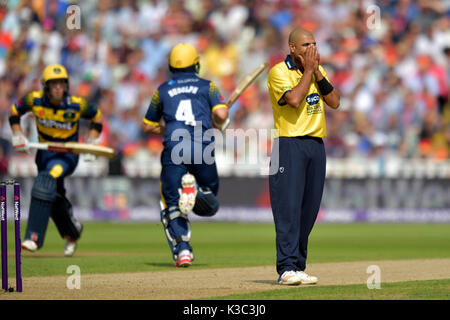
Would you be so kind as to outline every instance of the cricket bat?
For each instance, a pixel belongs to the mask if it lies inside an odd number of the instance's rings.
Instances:
[[[66,143],[58,142],[39,142],[35,143],[31,142],[27,145],[31,148],[42,150],[53,151],[51,152],[70,153],[79,154],[84,153],[88,153],[112,159],[115,154],[114,149],[108,147],[95,145],[91,144],[72,142],[64,142]]]
[[[259,75],[267,68],[268,64],[269,63],[263,63],[248,74],[240,81],[235,89],[229,98],[226,103],[229,109],[242,94],[249,85],[254,82]]]

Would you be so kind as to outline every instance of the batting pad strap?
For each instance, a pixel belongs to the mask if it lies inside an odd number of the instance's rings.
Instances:
[[[164,229],[166,236],[168,240],[172,246],[172,249],[176,247],[180,242],[189,242],[191,238],[190,224],[189,221],[185,215],[181,214],[181,212],[177,210],[176,211],[169,213],[163,214],[161,218],[161,221],[164,227]],[[177,236],[172,234],[169,227],[171,222],[175,219],[179,218],[180,217],[186,219],[187,223],[187,229],[188,227],[187,234],[185,235],[181,235]]]
[[[169,221],[172,221],[176,219],[177,218],[182,217],[182,213],[179,211],[174,211],[176,212],[171,212],[171,213],[167,215]]]
[[[166,236],[168,240],[172,243],[173,247],[176,247],[179,243],[184,242],[189,242],[191,237],[190,236],[190,231],[188,235],[185,235],[179,236],[175,238],[172,237],[169,230],[167,229],[165,229]]]
[[[172,209],[177,207],[171,207],[170,209],[169,207],[168,213],[165,213],[162,219],[162,221],[163,225],[167,228],[170,222],[180,217],[186,219],[187,219],[186,215],[183,214],[178,210],[171,211]]]
[[[181,242],[189,242],[190,240],[190,236],[183,235],[178,237],[175,240],[176,244],[174,245],[176,245]]]

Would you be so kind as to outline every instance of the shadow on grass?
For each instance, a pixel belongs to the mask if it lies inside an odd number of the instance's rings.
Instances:
[[[30,259],[34,259],[51,258],[64,258],[68,259],[73,258],[76,256],[70,257],[64,257],[63,253],[45,254],[36,254],[28,253],[22,255],[22,258]]]
[[[147,263],[143,263],[148,266],[159,267],[168,267],[172,269],[190,269],[197,266],[202,267],[206,267],[210,265],[203,263],[195,263],[194,261],[193,265],[187,268],[175,268],[174,263],[160,262],[145,262]]]

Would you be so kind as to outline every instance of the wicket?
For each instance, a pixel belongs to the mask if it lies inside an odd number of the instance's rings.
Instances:
[[[6,291],[13,291],[14,289],[8,287],[8,268],[7,235],[7,185],[13,185],[14,189],[14,211],[15,233],[15,253],[16,275],[16,292],[22,292],[22,277],[21,254],[20,216],[20,186],[18,182],[11,180],[0,183],[0,198],[1,236],[1,254],[2,276],[2,289]]]

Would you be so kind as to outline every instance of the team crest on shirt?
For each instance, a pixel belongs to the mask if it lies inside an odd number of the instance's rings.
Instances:
[[[77,111],[72,109],[67,109],[69,110],[66,110],[63,116],[65,120],[71,120],[75,119]]]

